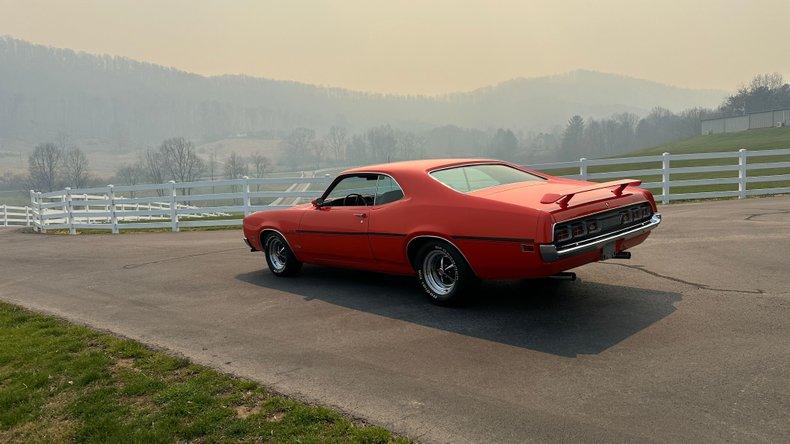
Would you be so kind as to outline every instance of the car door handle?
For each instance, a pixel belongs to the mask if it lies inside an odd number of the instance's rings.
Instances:
[[[367,217],[367,214],[365,213],[355,213],[354,215],[357,217],[362,218],[363,218],[363,219]]]

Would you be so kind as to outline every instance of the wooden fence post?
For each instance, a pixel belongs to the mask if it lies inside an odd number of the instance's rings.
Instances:
[[[739,159],[738,182],[738,189],[739,193],[738,198],[742,199],[746,197],[747,185],[747,149],[739,149]]]
[[[177,194],[174,180],[169,181],[170,187],[170,202],[171,222],[171,226],[172,232],[179,232],[178,221],[178,217],[177,204],[176,200]]]
[[[5,204],[2,205],[3,221],[3,226],[8,226],[7,209],[7,205]]]
[[[243,197],[244,215],[246,216],[250,214],[250,191],[249,180],[248,182],[249,176],[243,176]]]
[[[111,184],[107,186],[108,190],[107,197],[110,202],[109,206],[111,229],[111,234],[118,234],[119,230],[116,209],[115,197],[114,192],[114,186]]]
[[[30,227],[30,208],[29,206],[25,206],[25,221],[26,227]]]
[[[66,187],[64,191],[65,191],[66,211],[66,221],[68,225],[69,235],[76,235],[76,230],[74,226],[73,208],[71,191],[71,187]]]
[[[671,154],[665,151],[662,155],[662,204],[668,204],[670,201],[669,197],[670,189],[670,162]]]

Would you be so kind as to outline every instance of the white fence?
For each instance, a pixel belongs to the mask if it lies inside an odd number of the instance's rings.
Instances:
[[[30,206],[13,206],[2,204],[0,207],[0,225],[5,226],[23,226],[30,227],[32,222],[32,212]]]
[[[60,229],[75,234],[78,229],[98,229],[117,233],[122,230],[158,228],[178,231],[182,228],[241,225],[241,217],[255,211],[283,208],[320,195],[331,177],[313,178],[304,174],[300,177],[262,178],[123,186],[111,186],[74,190],[68,189],[46,193],[30,191],[31,207],[3,207],[3,225],[29,225],[40,231]],[[743,198],[756,195],[790,193],[790,149],[742,151],[692,154],[668,154],[636,157],[571,161],[533,165],[528,166],[548,173],[586,180],[610,180],[620,178],[643,179],[642,186],[651,190],[660,202],[732,197]]]
[[[90,229],[107,230],[113,233],[128,229],[170,229],[178,232],[181,228],[241,225],[241,217],[255,211],[286,207],[298,203],[301,199],[315,197],[321,194],[319,190],[308,191],[311,184],[328,184],[330,178],[294,177],[290,178],[248,178],[228,180],[190,182],[186,183],[147,184],[126,186],[108,186],[74,190],[68,189],[45,193],[30,191],[32,225],[37,230],[67,230],[74,235],[78,229]]]

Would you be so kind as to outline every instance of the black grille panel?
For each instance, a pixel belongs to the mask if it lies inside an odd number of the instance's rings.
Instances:
[[[640,224],[650,219],[653,213],[651,206],[647,203],[641,203],[619,208],[556,224],[554,228],[554,243],[558,247],[579,242],[602,235]]]

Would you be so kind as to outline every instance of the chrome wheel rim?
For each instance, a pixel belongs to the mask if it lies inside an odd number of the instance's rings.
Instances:
[[[278,238],[274,237],[268,242],[268,255],[272,268],[276,271],[280,272],[286,267],[287,261],[286,245]]]
[[[458,272],[456,264],[453,258],[448,254],[441,250],[433,250],[426,255],[423,261],[423,272],[426,285],[435,293],[441,295],[445,295],[451,292],[455,286],[458,279]]]

